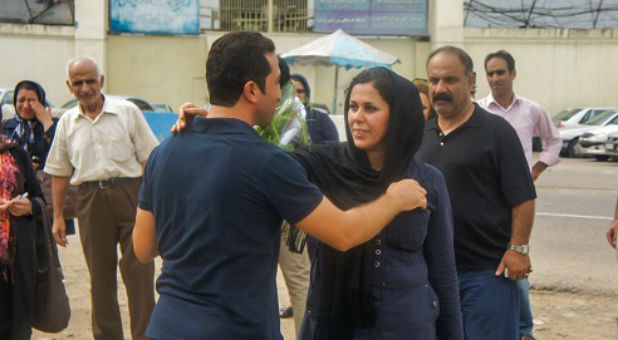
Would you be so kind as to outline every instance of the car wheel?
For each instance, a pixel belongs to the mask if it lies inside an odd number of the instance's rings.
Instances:
[[[607,161],[609,158],[609,156],[603,155],[596,155],[595,157],[597,161]]]
[[[580,157],[582,154],[582,148],[580,144],[579,143],[579,138],[574,138],[569,144],[567,149],[567,153],[568,157],[574,158],[575,157]]]

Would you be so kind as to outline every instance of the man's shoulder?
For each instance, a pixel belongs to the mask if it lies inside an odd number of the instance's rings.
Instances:
[[[505,119],[499,115],[494,114],[480,105],[475,105],[475,110],[474,114],[476,115],[479,122],[483,125],[487,127],[494,128],[498,128],[511,127],[510,123]]]
[[[79,103],[76,106],[70,109],[69,109],[62,114],[58,121],[59,124],[67,124],[63,122],[77,117],[80,113]]]
[[[108,110],[112,111],[116,113],[141,113],[141,110],[137,106],[137,105],[123,98],[105,97],[104,110]]]
[[[537,111],[545,111],[544,107],[540,104],[535,101],[525,97],[517,96],[518,100],[523,104]]]
[[[476,101],[479,105],[480,106],[486,109],[490,104],[491,103],[494,101],[492,96],[490,95],[487,96],[482,98]]]

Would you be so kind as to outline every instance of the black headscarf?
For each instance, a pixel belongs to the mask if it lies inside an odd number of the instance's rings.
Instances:
[[[392,82],[393,102],[385,98],[390,108],[389,125],[387,131],[387,150],[384,165],[380,172],[371,168],[366,152],[355,147],[347,121],[351,89],[347,94],[345,102],[345,115],[347,143],[333,143],[313,146],[308,150],[299,150],[294,154],[307,170],[309,177],[335,205],[341,209],[346,210],[374,200],[383,194],[390,183],[404,178],[410,169],[414,155],[420,146],[424,129],[424,118],[418,90],[410,81],[385,68],[373,68],[360,73],[352,82],[354,86],[356,78],[378,77]],[[320,282],[319,312],[316,339],[345,339],[353,337],[355,329],[370,327],[375,324],[376,313],[372,300],[373,269],[372,256],[373,247],[370,241],[345,252],[341,252],[322,243],[316,243],[322,250],[322,270]]]
[[[37,95],[39,101],[44,107],[46,104],[46,95],[44,90],[41,85],[36,82],[28,80],[22,80],[15,86],[14,93],[13,103],[16,109],[17,107],[17,99],[19,91],[25,88],[28,90],[34,90]]]
[[[307,99],[307,103],[308,103],[311,96],[311,90],[309,84],[307,80],[303,75],[295,73],[296,74],[291,74],[290,78],[293,80],[296,80],[302,83],[305,89],[305,95]]]
[[[18,122],[10,138],[14,140],[23,147],[26,152],[30,152],[34,144],[34,123],[38,121],[36,116],[30,120],[25,120],[17,110],[17,99],[20,90],[31,90],[35,92],[40,103],[44,106],[46,105],[46,97],[45,92],[41,85],[33,81],[27,80],[20,81],[15,87],[14,93],[13,103],[16,110],[16,114],[15,118]]]

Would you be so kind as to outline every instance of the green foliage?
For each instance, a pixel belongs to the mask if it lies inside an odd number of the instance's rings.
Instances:
[[[307,128],[306,122],[300,115],[299,110],[294,107],[294,100],[296,93],[293,82],[289,81],[282,89],[282,99],[273,117],[272,123],[263,128],[257,127],[255,128],[264,139],[268,143],[279,146],[289,151],[298,146],[310,145],[310,140]],[[293,143],[281,145],[281,138],[286,131],[292,127],[293,122],[298,119],[301,123],[299,137],[292,139]]]

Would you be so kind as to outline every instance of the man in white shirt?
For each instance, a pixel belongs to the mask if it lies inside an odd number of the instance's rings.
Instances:
[[[562,140],[548,113],[536,102],[516,95],[513,90],[513,81],[516,76],[515,61],[511,54],[503,49],[496,52],[488,54],[485,59],[485,70],[491,93],[486,97],[479,100],[478,104],[488,111],[504,118],[513,126],[518,135],[531,171],[532,178],[536,181],[542,172],[549,166],[556,165],[560,160],[559,155],[562,144]],[[529,283],[527,279],[518,280],[521,296],[521,312],[520,335],[521,339],[535,339],[532,335],[532,318],[529,300]],[[543,149],[537,161],[533,164],[532,145],[533,136],[539,136],[543,142]]]
[[[133,339],[143,339],[154,305],[154,265],[152,261],[146,264],[139,263],[133,250],[131,237],[136,215],[137,199],[144,165],[150,153],[158,143],[139,108],[128,101],[109,98],[101,94],[104,79],[95,60],[86,56],[70,60],[67,69],[67,86],[79,101],[79,105],[68,111],[60,118],[44,171],[52,176],[52,195],[54,210],[53,232],[57,243],[62,246],[67,246],[66,229],[63,213],[63,205],[68,182],[79,187],[77,214],[81,244],[90,273],[92,308],[92,330],[95,339],[123,339],[123,330],[117,298],[116,268],[118,264],[127,290],[132,335]],[[117,249],[119,244],[122,256],[118,262]]]

